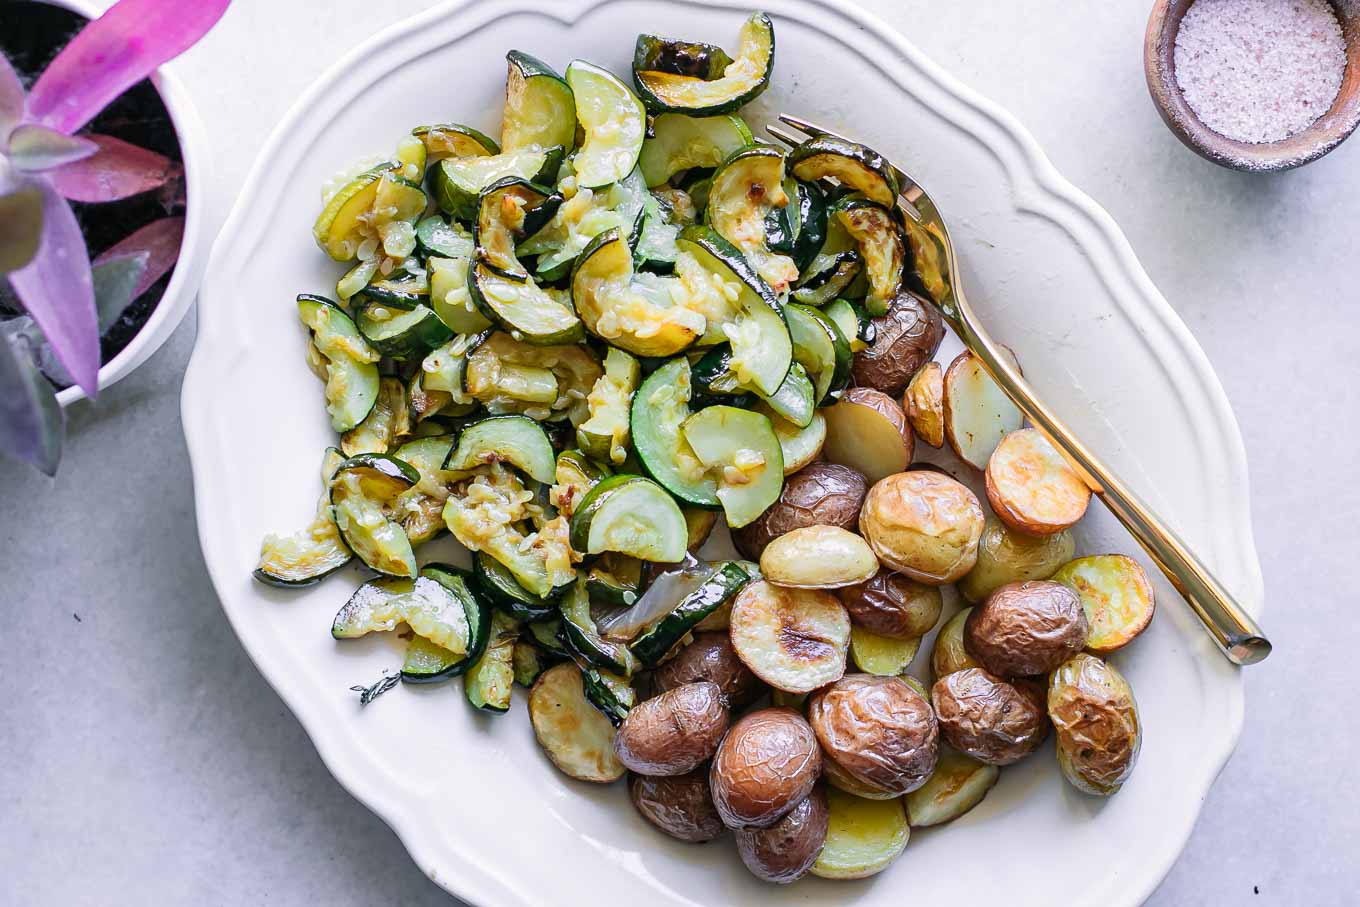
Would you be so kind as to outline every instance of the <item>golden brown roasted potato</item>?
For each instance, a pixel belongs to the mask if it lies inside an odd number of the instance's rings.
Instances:
[[[1089,629],[1085,647],[1096,654],[1106,654],[1122,648],[1143,632],[1150,625],[1155,609],[1153,590],[1142,567],[1133,559],[1123,555],[1098,555],[1079,558],[1063,565],[1052,577],[1053,581],[1062,583],[1073,589],[1079,597],[1088,620]]]
[[[973,609],[965,608],[951,617],[936,636],[931,656],[933,678],[937,680],[953,672],[980,665],[968,653],[964,645],[964,630],[967,620]]]
[[[710,791],[709,772],[706,766],[683,775],[666,777],[630,775],[628,784],[630,800],[643,818],[664,833],[679,840],[694,843],[705,842],[719,837],[726,830],[713,803]]]
[[[757,562],[770,541],[797,528],[820,524],[836,526],[852,531],[857,528],[859,515],[869,484],[861,474],[846,466],[824,462],[815,462],[786,479],[779,500],[753,522],[731,532],[734,544],[744,557]]]
[[[942,368],[939,363],[932,361],[927,363],[914,375],[903,394],[903,406],[910,425],[923,442],[937,449],[943,446],[945,439],[943,403],[944,393]]]
[[[1007,682],[979,668],[968,668],[948,674],[935,682],[931,692],[931,699],[936,712],[941,735],[954,748],[984,763],[1001,766],[1016,762],[1034,751],[1048,735],[1048,721],[1042,704],[1042,692],[1025,681]]]
[[[933,357],[944,336],[943,322],[936,309],[909,293],[903,291],[890,305],[886,314],[871,320],[875,333],[873,342],[854,356],[852,377],[855,385],[871,388],[894,397],[901,395],[915,373]]]
[[[839,527],[819,524],[796,529],[773,540],[762,553],[759,565],[762,576],[770,582],[780,585],[802,588],[831,589],[854,585],[864,581],[879,571],[878,562],[871,548],[858,534]]]
[[[979,542],[977,563],[958,584],[959,591],[969,602],[976,603],[985,600],[996,588],[1011,582],[1049,579],[1075,552],[1075,541],[1069,529],[1040,538],[1014,531],[997,519],[989,518]]]
[[[738,594],[733,604],[729,630],[734,648],[743,662],[758,677],[775,689],[793,693],[809,692],[836,680],[844,674],[851,627],[849,617],[839,600],[826,591],[777,586],[763,581],[749,583]]]
[[[836,594],[849,613],[854,624],[878,635],[901,639],[919,638],[929,632],[939,620],[943,605],[943,597],[939,587],[919,583],[901,574],[886,570],[882,570],[865,582],[839,589]]]
[[[823,455],[830,461],[848,466],[863,474],[870,483],[906,469],[914,454],[914,437],[901,406],[890,396],[868,387],[854,387],[846,390],[839,402],[823,411],[827,421],[827,439],[823,447]]]
[[[734,724],[720,746],[711,766],[710,783],[715,805],[724,823],[731,828],[770,827],[810,794],[822,770],[822,755],[814,733],[802,715],[788,708],[768,708],[748,714]]]
[[[1057,451],[1042,433],[1034,429],[1023,429],[1009,433],[1001,440],[989,458],[985,473],[986,493],[993,510],[1001,521],[1017,531],[1035,536],[1046,536],[1065,530],[1080,520],[1087,508],[1092,493],[1078,474]]]
[[[1095,656],[1084,653],[1077,655],[1054,671],[1049,680],[1046,708],[1055,728],[1058,759],[1063,776],[1079,790],[1095,795],[1108,796],[1118,791],[1133,770],[1141,747],[1141,723],[1132,690],[1123,676],[1114,668]]]
[[[734,832],[738,852],[743,862],[754,875],[764,881],[780,884],[792,882],[806,874],[818,857],[827,836],[829,813],[824,789],[817,785],[811,793],[771,826],[764,828],[741,829]]]
[[[942,744],[935,770],[925,784],[905,797],[910,824],[914,827],[926,827],[945,823],[960,817],[980,803],[999,777],[999,768],[981,762]]]
[[[815,695],[809,705],[808,719],[827,756],[854,778],[870,786],[901,794],[915,789],[925,782],[934,768],[938,750],[938,726],[929,702],[901,678],[856,674],[845,677]]]
[[[964,628],[964,644],[968,653],[990,672],[1003,677],[1031,676],[1047,673],[1081,650],[1086,644],[1088,628],[1086,617],[1076,593],[1063,584],[1049,581],[1009,583],[994,591],[983,604],[973,608]]]
[[[681,649],[675,657],[662,664],[653,674],[654,689],[659,693],[674,689],[683,685],[708,680],[718,686],[729,708],[738,709],[750,704],[761,695],[765,688],[763,684],[740,659],[732,645],[729,633],[722,631],[696,633],[692,642]]]
[[[728,727],[730,716],[720,688],[714,683],[703,681],[680,686],[638,704],[631,709],[618,728],[614,741],[615,754],[626,768],[635,773],[658,776],[672,776],[688,773],[712,757]]]
[[[983,510],[975,495],[965,486],[945,474],[930,470],[915,470],[890,476],[872,486],[860,514],[860,529],[881,563],[920,582],[939,586],[955,582],[975,565],[978,543],[985,524]]]

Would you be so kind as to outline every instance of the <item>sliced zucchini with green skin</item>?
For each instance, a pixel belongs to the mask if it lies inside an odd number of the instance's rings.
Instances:
[[[782,418],[801,428],[810,424],[815,407],[815,388],[805,369],[797,362],[792,363],[784,380],[774,394],[768,396],[744,387],[740,382],[733,367],[733,356],[729,347],[721,346],[713,349],[693,366],[694,401],[703,408],[710,405],[721,404],[737,407],[745,407],[753,396],[757,397]]]
[[[417,185],[398,176],[401,164],[388,162],[361,174],[330,197],[313,227],[314,238],[320,248],[335,261],[350,261],[358,255],[361,246],[367,239],[376,241],[381,237],[380,226],[397,221],[414,222],[424,212],[427,202],[425,192]]]
[[[760,403],[756,409],[769,417],[780,446],[785,477],[791,475],[816,460],[825,444],[828,429],[825,417],[819,412],[815,412],[808,426],[799,427],[787,421],[773,412],[766,404]]]
[[[473,557],[475,581],[479,589],[492,606],[518,620],[529,623],[547,621],[559,615],[556,602],[562,593],[562,589],[551,590],[548,596],[537,596],[523,588],[506,567],[486,552],[479,552]]]
[[[634,272],[632,251],[619,230],[611,229],[592,240],[577,260],[572,273],[572,296],[580,318],[590,332],[611,344],[639,356],[662,357],[674,355],[691,345],[706,329],[705,317],[676,303],[672,290],[681,287],[681,279]]]
[[[801,232],[801,213],[798,203],[798,182],[790,176],[785,176],[782,185],[784,194],[788,200],[787,204],[770,208],[766,214],[764,224],[766,245],[774,252],[784,255],[791,256],[797,244],[797,240]]]
[[[398,498],[419,481],[419,473],[409,465],[393,457],[374,454],[365,454],[345,460],[337,469],[329,485],[333,520],[349,548],[371,569],[390,576],[414,578],[417,572],[415,557],[409,539],[401,525],[393,520],[389,514]]]
[[[845,299],[836,299],[822,308],[821,313],[834,323],[842,336],[848,340],[850,350],[852,354],[865,348],[875,340],[876,329],[868,315],[862,311],[857,312],[854,306]]]
[[[444,217],[434,214],[420,221],[416,226],[417,249],[423,257],[460,258],[471,258],[474,246],[471,235],[460,225],[448,222]]]
[[[498,611],[491,614],[489,638],[485,649],[468,670],[464,678],[464,695],[474,707],[495,713],[503,713],[509,710],[514,679],[514,649],[519,632],[518,622],[504,613]]]
[[[849,341],[835,321],[819,310],[796,303],[790,303],[785,306],[785,316],[793,343],[795,360],[802,365],[814,381],[817,406],[827,405],[837,399],[848,384],[853,360]]]
[[[457,401],[467,400],[464,394],[464,374],[466,366],[466,353],[471,347],[474,338],[460,335],[442,346],[429,352],[422,361],[420,373],[424,390],[448,393]]]
[[[773,147],[755,145],[739,150],[720,165],[713,175],[707,206],[707,223],[718,233],[734,245],[776,294],[784,294],[798,278],[798,269],[792,258],[772,251],[767,243],[766,219],[772,210],[785,208],[792,201],[784,190],[785,159],[782,151]]]
[[[895,206],[900,187],[891,164],[879,154],[866,146],[827,136],[811,138],[788,153],[788,166],[794,176],[803,182],[813,182],[828,177],[837,180],[842,186],[862,194],[885,208],[891,209]]]
[[[599,633],[591,614],[590,601],[584,580],[578,580],[563,598],[560,605],[562,618],[561,635],[568,648],[587,664],[626,677],[631,676],[638,666],[637,660],[625,645],[605,640]]]
[[[816,405],[815,388],[806,371],[801,364],[795,362],[791,366],[785,379],[775,394],[761,397],[774,413],[799,428],[807,427],[812,421]]]
[[[484,418],[463,428],[443,465],[444,470],[471,470],[490,463],[508,463],[536,481],[549,484],[555,480],[556,460],[552,446],[546,434],[537,422],[524,416],[511,414]]]
[[[592,601],[599,601],[619,607],[629,607],[636,603],[641,595],[642,577],[642,562],[638,559],[607,552],[588,572],[586,578],[587,590]]]
[[[473,234],[477,259],[500,275],[521,282],[528,279],[528,273],[516,255],[516,243],[523,236],[534,233],[550,220],[562,202],[561,196],[546,188],[512,176],[498,180],[483,190],[480,196]]]
[[[634,249],[634,256],[637,267],[663,274],[672,274],[679,254],[677,240],[681,227],[669,223],[661,202],[650,192],[644,203],[644,214],[641,231]]]
[[[349,563],[353,556],[341,537],[331,517],[328,486],[331,477],[345,458],[336,448],[327,448],[321,470],[323,490],[313,522],[304,529],[289,536],[267,535],[262,543],[260,557],[253,575],[258,581],[275,586],[296,588],[312,585]]]
[[[706,211],[711,185],[711,175],[706,175],[701,178],[687,182],[684,188],[697,212],[701,214]],[[696,173],[702,171],[691,171]]]
[[[548,224],[520,244],[518,250],[520,255],[537,255],[536,272],[539,278],[546,281],[554,281],[569,275],[576,260],[592,239],[610,229],[618,229],[628,240],[630,246],[638,241],[645,217],[645,209],[649,194],[639,171],[635,170],[622,180],[609,186],[597,189],[579,188],[573,196],[562,204]]]
[[[684,423],[683,434],[697,457],[718,479],[717,493],[729,526],[737,529],[753,521],[778,499],[783,487],[783,463],[781,447],[768,418],[760,414],[725,406],[712,406],[693,415]]]
[[[661,55],[656,48],[656,38],[640,35],[635,51],[633,78],[642,99],[652,113],[681,112],[694,116],[704,116],[733,112],[758,97],[768,86],[774,63],[775,41],[773,24],[767,15],[758,12],[752,14],[742,26],[736,57],[723,68],[721,76],[707,79],[697,75],[683,75],[646,67],[657,65]]]
[[[890,210],[857,194],[840,198],[831,208],[831,213],[858,245],[868,286],[865,302],[866,311],[876,316],[885,314],[891,301],[897,296],[901,288],[906,257],[906,247],[903,236]]]
[[[709,227],[693,226],[683,230],[678,241],[682,252],[691,254],[702,268],[740,288],[734,304],[736,315],[728,320],[709,319],[709,330],[729,341],[733,351],[734,372],[742,384],[766,394],[773,394],[782,383],[792,361],[792,344],[778,299],[770,288],[751,267],[734,246]]]
[[[709,81],[720,78],[727,66],[733,62],[731,58],[721,47],[700,42],[689,42],[663,38],[653,35],[639,34],[635,45],[634,68],[646,71],[657,71],[700,78]]]
[[[637,696],[629,680],[616,674],[587,665],[581,665],[583,684],[586,699],[600,711],[616,726],[620,725],[631,708],[636,704]]]
[[[456,334],[465,335],[477,334],[492,326],[491,320],[484,315],[473,300],[468,281],[470,267],[474,257],[470,249],[467,257],[447,258],[432,257],[426,260],[430,271],[430,305],[442,321]]]
[[[520,640],[513,644],[512,658],[513,678],[515,683],[527,688],[531,686],[537,678],[548,666],[549,662],[547,656],[536,645]]]
[[[449,485],[458,479],[459,475],[444,472],[441,467],[452,446],[452,435],[443,435],[421,438],[406,443],[396,450],[394,456],[413,467],[420,476],[418,483],[398,498],[393,510],[412,545],[420,544],[435,537],[447,529],[442,517],[442,510],[449,493]]]
[[[412,135],[421,140],[425,146],[427,154],[427,163],[433,163],[448,158],[485,157],[500,154],[501,150],[494,140],[477,130],[461,124],[441,124],[421,127],[412,130]]]
[[[568,153],[574,148],[576,133],[576,108],[572,90],[564,78],[541,60],[517,50],[511,50],[507,55],[506,97],[503,111],[502,146],[507,152],[525,148],[543,148],[561,145]]]
[[[569,449],[559,452],[556,465],[555,480],[550,492],[551,499],[560,514],[569,517],[582,498],[596,483],[612,474],[612,469],[589,458],[580,450]]]
[[[476,216],[478,199],[483,189],[506,177],[517,177],[534,183],[551,181],[564,155],[560,146],[549,149],[526,148],[492,156],[445,158],[432,168],[432,185],[436,202],[445,214],[462,221],[470,221]]]
[[[665,184],[676,174],[696,167],[715,168],[738,150],[753,144],[754,138],[747,124],[739,116],[694,117],[682,114],[668,113],[656,117],[652,122],[652,132],[643,143],[639,165],[648,186],[654,188]]]
[[[352,295],[357,304],[377,303],[394,309],[411,310],[429,302],[429,285],[428,276],[424,273],[411,274],[404,272],[394,272],[386,278],[370,282],[357,293]]]
[[[554,658],[564,659],[571,658],[572,654],[566,647],[562,637],[562,621],[560,611],[555,611],[551,619],[527,624],[526,628],[529,639],[540,649]]]
[[[385,454],[401,438],[411,433],[411,422],[405,388],[399,378],[383,376],[380,380],[380,387],[378,399],[370,413],[360,425],[342,435],[341,449],[345,456],[351,457],[367,453]]]
[[[828,224],[827,206],[825,194],[818,184],[796,181],[796,206],[798,213],[799,231],[791,254],[800,273],[805,270],[821,249],[825,241]]]
[[[821,306],[827,304],[846,291],[860,274],[862,270],[862,260],[858,252],[853,250],[845,250],[827,255],[819,255],[812,263],[792,293],[792,298],[799,303],[811,306]]]
[[[360,587],[337,613],[332,626],[332,636],[337,639],[359,638],[369,633],[394,630],[399,623],[407,623],[416,634],[456,655],[467,654],[472,638],[463,596],[439,581],[424,576],[413,579],[386,577],[371,581]]]
[[[592,189],[616,182],[627,176],[637,164],[646,131],[646,112],[642,104],[629,88],[606,70],[581,60],[575,60],[567,68],[566,79],[575,97],[576,116],[585,136],[574,160],[574,167],[579,185]]]
[[[902,229],[907,242],[910,262],[905,279],[912,290],[938,303],[944,303],[951,293],[943,241],[932,228],[928,228],[910,218],[903,218]]]
[[[466,663],[466,655],[456,654],[419,636],[413,635],[408,643],[401,671],[402,680],[409,683],[432,683],[441,681],[455,675],[460,667]]]
[[[381,357],[363,338],[352,319],[334,302],[318,296],[300,295],[297,299],[299,317],[311,332],[312,346],[324,361],[327,408],[333,430],[343,433],[359,425],[375,405],[380,388],[377,364]]]
[[[497,273],[484,262],[478,261],[472,265],[468,281],[473,302],[482,313],[508,331],[518,340],[540,345],[551,345],[573,343],[583,338],[584,330],[581,318],[544,291],[532,278],[518,281]]]
[[[674,496],[688,503],[711,509],[720,507],[716,483],[691,449],[683,434],[682,426],[690,416],[691,369],[687,360],[680,357],[665,364],[645,379],[634,396],[630,414],[630,427],[633,445],[645,471]]]
[[[481,402],[493,413],[523,413],[541,421],[559,421],[565,416],[575,425],[588,419],[587,395],[604,370],[591,349],[579,344],[534,345],[514,339],[509,333],[497,331],[485,335],[469,346],[464,374],[464,389],[467,396]]]
[[[465,651],[457,652],[436,644],[418,633],[408,644],[406,658],[402,668],[402,679],[407,682],[418,683],[435,682],[465,673],[481,656],[487,645],[492,613],[473,591],[466,571],[450,565],[434,563],[420,569],[420,579],[434,581],[455,597],[463,609],[468,629]]]
[[[751,580],[744,569],[733,562],[724,562],[696,589],[685,596],[677,607],[651,626],[644,629],[629,646],[643,665],[649,668],[654,667],[690,632],[705,618],[734,597]]]
[[[649,561],[667,563],[680,562],[686,554],[688,533],[683,515],[673,498],[660,486],[648,479],[634,475],[616,475],[597,484],[588,492],[572,515],[570,536],[572,547],[581,553],[596,554],[611,551]]]
[[[371,300],[364,300],[355,318],[356,326],[372,348],[386,357],[402,359],[412,356],[423,356],[427,351],[443,345],[453,338],[454,333],[429,306],[420,305],[409,311],[395,309]]]
[[[637,358],[612,346],[607,352],[604,362],[604,375],[596,381],[587,399],[591,417],[576,429],[577,442],[586,454],[599,460],[620,465],[626,461],[631,438],[629,427],[631,399],[641,379],[641,370]]]

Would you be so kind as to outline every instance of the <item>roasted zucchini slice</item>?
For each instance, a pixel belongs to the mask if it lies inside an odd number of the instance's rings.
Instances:
[[[405,387],[399,379],[394,377],[382,377],[380,383],[378,399],[367,417],[359,425],[342,435],[341,450],[347,458],[367,453],[386,454],[400,439],[410,434],[412,426]]]
[[[320,248],[335,261],[350,261],[357,257],[372,258],[385,238],[384,226],[395,223],[407,223],[411,225],[424,213],[427,203],[425,192],[416,184],[400,177],[401,163],[393,162],[380,165],[357,176],[329,196],[313,228],[314,238]],[[371,249],[371,254],[361,254],[367,243]]]
[[[331,516],[329,498],[329,484],[331,477],[345,458],[336,448],[328,448],[323,458],[321,473],[323,489],[314,520],[305,528],[289,536],[267,535],[262,542],[259,561],[253,575],[257,580],[270,585],[295,588],[312,585],[349,563],[353,555],[342,538]]]
[[[474,707],[495,713],[503,713],[509,710],[514,679],[513,651],[519,634],[519,623],[514,619],[501,611],[491,613],[489,638],[484,650],[467,671],[464,677],[464,695]]]
[[[684,55],[679,49],[666,50],[664,45],[668,43],[647,35],[639,36],[635,51],[633,71],[634,81],[642,100],[652,113],[679,112],[695,116],[706,116],[732,112],[758,97],[768,86],[774,63],[775,41],[773,24],[767,15],[757,12],[748,18],[741,29],[737,53],[715,78],[712,71],[700,74],[682,74],[654,68],[663,64],[666,58],[681,59]]]
[[[591,417],[576,428],[577,443],[587,455],[602,461],[620,465],[626,461],[630,444],[630,408],[632,397],[641,379],[640,365],[633,356],[612,346],[607,352],[604,362],[604,375],[597,380],[587,399]]]
[[[522,413],[540,421],[557,420],[566,415],[575,426],[589,417],[587,396],[603,372],[600,362],[589,348],[579,344],[535,345],[516,340],[507,333],[498,331],[486,335],[469,347],[464,372],[464,391],[469,398],[479,400],[493,413]]]
[[[514,643],[512,657],[513,678],[515,683],[527,688],[532,686],[535,681],[550,664],[547,654],[531,643],[521,640]]]
[[[599,602],[619,607],[629,607],[636,604],[642,592],[642,560],[609,552],[600,557],[586,575],[586,587],[592,602]]]
[[[479,333],[492,326],[492,321],[482,313],[473,299],[468,280],[474,252],[469,234],[466,254],[455,258],[431,257],[426,260],[430,275],[430,306],[449,329],[460,335],[469,335]]]
[[[722,345],[710,351],[693,367],[694,399],[700,402],[701,408],[717,403],[738,407],[745,407],[755,395],[780,417],[802,428],[811,422],[816,403],[815,388],[803,365],[793,362],[775,394],[767,395],[745,387],[737,376],[730,347]]]
[[[783,151],[770,146],[753,145],[738,151],[724,161],[713,175],[707,205],[707,222],[716,232],[734,245],[777,295],[785,294],[798,277],[798,269],[792,258],[772,251],[767,243],[766,217],[774,210],[786,208],[793,201],[785,191],[785,160]]]
[[[371,632],[390,631],[405,622],[416,634],[456,655],[468,653],[471,634],[464,597],[443,583],[424,576],[413,578],[383,577],[366,583],[355,592],[335,616],[331,632],[335,639],[359,638]]]
[[[446,215],[468,223],[476,216],[479,196],[485,188],[506,177],[516,177],[533,183],[550,182],[555,175],[563,157],[563,151],[559,146],[547,149],[527,148],[502,153],[492,156],[443,158],[431,170],[431,182],[436,202]]]
[[[364,300],[355,316],[355,324],[370,346],[379,353],[390,358],[404,359],[413,356],[422,356],[427,352],[450,341],[455,334],[429,306],[419,305],[410,310],[395,309],[385,304],[360,296]]]
[[[584,136],[573,163],[579,186],[595,189],[622,180],[636,167],[646,131],[646,113],[642,104],[627,86],[606,70],[581,60],[575,60],[567,68],[566,79],[575,97],[576,115]]]
[[[480,194],[473,235],[477,259],[497,274],[522,283],[530,277],[516,255],[516,244],[520,238],[535,232],[552,218],[562,201],[562,197],[549,189],[516,177],[507,177],[491,184]]]
[[[807,372],[800,363],[794,362],[777,391],[771,395],[758,395],[775,414],[799,428],[807,427],[812,421],[817,401],[814,385]]]
[[[407,682],[418,683],[436,682],[467,672],[486,649],[490,634],[491,610],[474,592],[466,571],[450,565],[434,563],[423,567],[420,572],[420,580],[433,580],[453,596],[462,608],[466,620],[467,634],[466,645],[461,652],[433,642],[418,632],[409,643],[402,671],[402,679]]]
[[[550,484],[555,480],[556,460],[552,446],[545,432],[534,420],[520,415],[509,414],[484,418],[465,427],[441,467],[448,471],[462,471],[493,463],[504,463],[515,467],[535,481]]]
[[[858,246],[868,286],[864,304],[869,314],[876,316],[885,314],[891,302],[901,290],[906,254],[906,245],[896,219],[888,209],[860,195],[847,195],[836,201],[829,210]]]
[[[352,296],[358,304],[377,303],[391,308],[408,311],[427,303],[429,298],[429,284],[427,272],[422,271],[412,272],[403,269],[394,271],[381,279],[371,281]]]
[[[673,648],[705,618],[730,601],[751,580],[745,570],[732,561],[716,565],[693,591],[688,592],[671,611],[643,630],[630,644],[631,651],[646,668],[656,667]]]
[[[562,663],[544,671],[535,682],[529,697],[529,712],[536,740],[554,765],[570,778],[597,783],[611,783],[623,777],[626,771],[614,751],[615,728],[612,722],[586,698],[581,671],[574,663]]]
[[[876,336],[876,328],[872,321],[862,309],[857,311],[855,306],[843,299],[837,299],[820,308],[820,312],[836,325],[839,332],[849,343],[851,354],[858,352],[873,342]]]
[[[414,468],[419,475],[418,483],[398,497],[394,510],[410,542],[414,545],[430,540],[447,529],[441,514],[453,483],[462,477],[458,474],[443,471],[442,465],[451,450],[453,438],[449,434],[415,439],[404,444],[395,451],[394,456]]]
[[[545,621],[560,616],[556,603],[562,592],[561,588],[551,590],[547,596],[537,596],[523,588],[506,568],[486,552],[478,552],[473,559],[475,580],[477,587],[492,606],[518,620],[531,623]]]
[[[709,81],[720,78],[732,59],[721,47],[700,42],[689,42],[650,35],[640,34],[636,40],[634,62],[636,68],[699,78]]]
[[[555,481],[550,491],[550,500],[561,515],[570,517],[583,496],[598,482],[612,474],[609,467],[592,460],[579,450],[568,449],[560,452],[557,457]]]
[[[484,262],[477,261],[468,277],[473,302],[482,313],[523,341],[539,345],[553,345],[574,343],[583,337],[582,321],[572,310],[544,290],[530,277],[521,282],[497,273]]]
[[[461,124],[440,124],[412,129],[412,135],[421,140],[426,149],[427,165],[448,158],[485,157],[500,154],[501,150],[494,140],[477,130]]]
[[[364,454],[344,460],[331,478],[329,490],[333,519],[347,545],[366,565],[377,572],[397,577],[415,578],[417,572],[415,558],[410,541],[401,525],[395,521],[395,505],[402,495],[419,481],[420,475],[408,464],[393,457],[375,454]]]
[[[700,462],[716,477],[718,497],[730,528],[738,528],[753,521],[778,499],[783,486],[783,467],[782,450],[769,419],[764,415],[718,404],[688,417],[682,428],[684,437]]]
[[[685,440],[682,427],[690,416],[691,368],[685,357],[677,357],[659,368],[646,378],[634,396],[630,414],[630,433],[638,458],[646,472],[674,496],[687,503],[711,509],[720,508],[716,483]]]
[[[825,194],[818,184],[794,180],[796,198],[790,206],[796,208],[799,228],[790,254],[794,259],[800,273],[809,265],[821,248],[825,240],[828,222],[827,205]]]
[[[626,645],[604,639],[600,634],[591,613],[591,606],[585,579],[578,579],[561,601],[561,635],[569,650],[586,664],[626,677],[631,676],[638,666],[637,660]]]
[[[644,202],[644,214],[641,230],[634,249],[634,258],[638,268],[668,275],[673,272],[679,253],[677,241],[681,226],[672,224],[661,200],[650,192]]]
[[[584,664],[581,668],[585,696],[614,726],[619,726],[636,703],[637,695],[629,679],[610,672],[589,666]]]
[[[693,117],[688,115],[669,113],[655,117],[652,123],[652,132],[645,140],[638,162],[648,187],[664,186],[675,174],[694,168],[716,168],[737,151],[755,143],[748,125],[738,116]]]
[[[576,108],[572,89],[561,75],[537,58],[517,50],[511,50],[507,55],[506,95],[502,123],[502,147],[507,151],[558,146],[569,152],[575,147],[576,129]]]
[[[849,382],[852,360],[850,343],[837,324],[821,310],[795,303],[785,305],[785,317],[793,343],[795,361],[802,365],[814,382],[816,405],[821,406],[828,405],[838,398]]]
[[[337,432],[346,432],[359,425],[374,407],[380,387],[377,363],[381,357],[363,338],[352,319],[335,303],[322,297],[303,294],[297,297],[299,317],[311,332],[311,353],[315,357],[314,368],[326,383],[325,394],[332,427]]]
[[[819,253],[804,271],[792,293],[792,298],[799,303],[812,306],[823,306],[829,304],[849,289],[852,283],[860,276],[863,262],[859,253],[853,249],[848,248]]]
[[[616,475],[598,483],[590,490],[573,513],[570,524],[572,548],[582,553],[595,554],[611,551],[649,561],[667,563],[680,562],[686,554],[688,533],[683,515],[672,497],[660,486],[648,479],[634,475]]]
[[[810,139],[789,152],[788,165],[790,171],[799,181],[812,182],[825,178],[833,178],[843,186],[890,210],[894,208],[900,188],[894,169],[886,159],[868,147],[836,138],[824,136]]]
[[[615,228],[596,237],[577,260],[572,276],[572,294],[579,316],[589,331],[613,345],[639,356],[656,357],[671,356],[691,345],[706,328],[705,317],[675,302],[676,291],[681,291],[680,279],[635,272],[632,252],[621,233]]]
[[[529,623],[525,627],[527,638],[537,647],[555,659],[568,659],[572,657],[571,651],[567,649],[562,637],[562,622],[560,611],[554,609],[554,616],[547,620]]]
[[[436,257],[443,258],[468,258],[472,256],[474,246],[471,236],[466,229],[456,223],[451,223],[439,214],[433,214],[417,223],[415,230],[418,252],[424,258]]]
[[[573,264],[592,239],[610,229],[618,229],[632,245],[639,240],[644,221],[648,193],[640,172],[635,170],[619,182],[597,189],[578,187],[573,195],[563,203],[548,224],[520,244],[517,250],[521,255],[537,255],[535,270],[539,279],[549,283],[570,275]],[[575,174],[564,177],[564,185],[576,182]]]

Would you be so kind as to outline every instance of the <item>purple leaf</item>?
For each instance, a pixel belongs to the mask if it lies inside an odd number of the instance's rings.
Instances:
[[[24,110],[24,93],[22,84],[4,54],[0,52],[0,144],[23,118]]]
[[[96,268],[117,257],[135,255],[143,253],[147,254],[145,269],[136,285],[131,298],[135,300],[173,268],[178,258],[183,237],[184,217],[168,217],[153,222],[141,228],[101,254],[94,264]]]
[[[68,203],[45,181],[40,181],[43,192],[43,226],[41,244],[37,254],[27,266],[9,275],[10,283],[27,311],[42,330],[57,357],[82,389],[92,398],[97,394],[97,376],[100,364],[100,346],[89,259],[81,229]]]
[[[62,50],[36,82],[28,96],[29,117],[67,134],[76,132],[127,89],[151,74],[156,68],[194,45],[221,18],[231,0],[120,0],[103,15],[90,23]]]
[[[19,171],[40,172],[81,161],[95,155],[99,148],[94,142],[80,136],[69,136],[39,124],[24,124],[15,129],[9,137],[8,157],[12,165]]]
[[[0,273],[17,270],[28,264],[37,253],[43,224],[43,198],[41,190],[35,185],[21,185],[6,194],[0,194]]]
[[[159,188],[182,173],[182,166],[164,156],[113,137],[102,135],[85,136],[98,146],[98,153],[81,161],[61,167],[47,174],[58,191],[69,200],[92,203],[115,201]]]
[[[0,386],[5,390],[0,396],[0,449],[52,476],[56,471],[60,457],[64,426],[64,415],[51,385],[35,365],[32,351],[25,337],[19,336],[12,341],[0,334]]]

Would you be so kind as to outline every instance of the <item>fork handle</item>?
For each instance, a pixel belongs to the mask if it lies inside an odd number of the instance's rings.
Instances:
[[[1133,536],[1182,595],[1228,659],[1238,665],[1251,665],[1264,660],[1273,648],[1256,622],[1170,528],[1127,486],[1044,404],[991,338],[976,325],[956,283],[954,289],[961,317],[954,326],[965,346],[976,355],[993,378],[1036,427],[1042,431],[1077,470],[1086,484]]]

